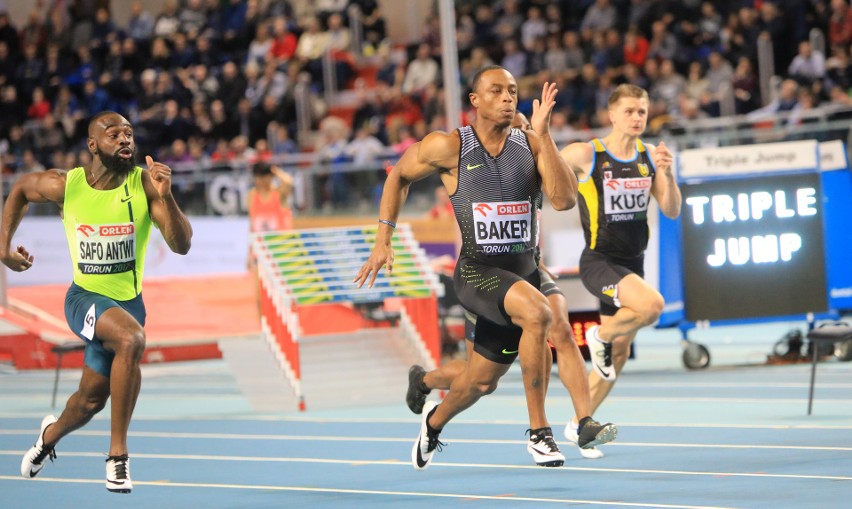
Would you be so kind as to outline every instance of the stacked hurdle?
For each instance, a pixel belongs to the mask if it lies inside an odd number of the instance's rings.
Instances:
[[[440,339],[438,325],[437,297],[443,296],[443,287],[430,267],[426,254],[414,238],[408,224],[400,224],[393,236],[394,262],[392,275],[382,268],[372,288],[357,288],[352,280],[372,251],[377,231],[377,226],[308,229],[258,233],[252,237],[252,252],[257,261],[260,290],[261,324],[263,334],[292,388],[301,411],[305,409],[300,358],[300,342],[314,335],[351,333],[374,325],[353,308],[356,303],[383,303],[386,309],[396,308],[399,312],[398,328],[400,340],[410,343],[424,364],[430,369],[440,364]]]

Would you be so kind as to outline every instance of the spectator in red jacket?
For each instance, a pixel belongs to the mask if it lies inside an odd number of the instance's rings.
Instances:
[[[852,8],[849,7],[847,0],[832,0],[831,3],[832,14],[829,20],[828,37],[829,41],[831,47],[844,46],[852,43]]]

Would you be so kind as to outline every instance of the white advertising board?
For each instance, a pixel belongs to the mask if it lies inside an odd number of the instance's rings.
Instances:
[[[153,229],[149,242],[144,277],[150,277],[237,273],[246,271],[248,251],[248,221],[246,217],[190,217],[193,230],[192,248],[185,257],[171,252],[157,229]],[[47,284],[70,283],[72,276],[70,257],[62,223],[58,217],[25,217],[13,238],[12,247],[23,246],[35,257],[32,268],[22,274],[7,270],[7,282],[10,287]]]
[[[819,167],[818,156],[819,158],[818,143],[812,140],[775,143],[685,150],[678,154],[678,173],[681,178],[708,177],[719,177],[766,172],[774,172],[812,170]]]

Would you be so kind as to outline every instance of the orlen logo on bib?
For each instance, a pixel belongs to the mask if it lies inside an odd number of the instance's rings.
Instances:
[[[497,210],[498,215],[511,215],[528,214],[530,209],[530,203],[518,203],[516,204],[504,204],[498,205]]]
[[[629,179],[624,182],[625,189],[645,189],[651,187],[651,179]]]
[[[121,224],[119,225],[103,225],[99,227],[99,234],[102,236],[111,236],[128,235],[134,232],[134,224]]]
[[[483,217],[487,217],[489,212],[493,210],[487,203],[479,203],[475,205],[474,210],[480,213]]]

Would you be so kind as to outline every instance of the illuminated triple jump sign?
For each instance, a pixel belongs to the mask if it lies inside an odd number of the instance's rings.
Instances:
[[[709,222],[720,224],[724,223],[769,222],[769,217],[784,219],[817,215],[816,199],[817,191],[815,187],[802,187],[794,190],[794,201],[788,198],[789,189],[776,189],[772,191],[760,190],[747,193],[737,191],[735,195],[725,189],[719,190],[719,194],[705,195],[699,194],[686,198],[687,214],[686,220],[699,227]],[[803,246],[803,240],[798,228],[788,228],[782,220],[779,228],[793,230],[747,237],[741,236],[713,239],[713,252],[706,257],[707,264],[713,267],[722,267],[727,264],[736,265],[770,263],[791,261],[793,257]],[[764,183],[758,187],[766,188]],[[791,207],[791,201],[796,204]]]
[[[739,319],[800,314],[825,311],[827,307],[821,180],[818,173],[801,166],[785,167],[790,164],[816,164],[816,145],[810,145],[800,152],[788,150],[794,143],[771,150],[767,146],[737,147],[738,151],[725,153],[727,149],[715,149],[716,157],[735,163],[724,171],[730,178],[689,179],[681,187],[684,199],[681,219],[684,268],[684,289],[687,319],[691,321]],[[814,156],[812,161],[802,157],[809,149]],[[737,171],[738,166],[750,168],[749,172]],[[761,169],[760,158],[769,166]],[[754,169],[765,171],[756,175]]]

